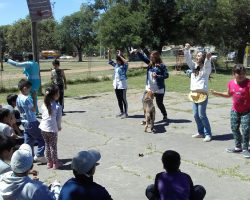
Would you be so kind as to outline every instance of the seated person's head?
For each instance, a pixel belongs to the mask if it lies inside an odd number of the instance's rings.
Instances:
[[[7,161],[11,160],[12,155],[14,151],[14,147],[15,145],[12,139],[9,138],[4,136],[0,135],[0,159],[3,160],[7,160]]]
[[[14,94],[9,94],[7,97],[7,101],[8,105],[11,105],[14,109],[16,106],[16,102],[18,95]]]
[[[31,90],[32,84],[31,82],[25,79],[21,79],[18,84],[18,87],[22,94],[27,95],[29,94]]]
[[[9,109],[1,108],[0,111],[0,122],[6,124],[11,125],[12,121],[12,115]]]
[[[97,162],[100,160],[101,156],[99,152],[94,150],[90,150],[88,151],[82,151],[77,154],[72,160],[72,164],[71,166],[74,174],[76,178],[87,177],[91,177],[94,175],[95,171],[95,169],[98,164]]]
[[[166,171],[170,173],[179,171],[180,163],[181,158],[180,157],[179,153],[176,152],[172,150],[168,150],[164,152],[162,156],[162,160],[163,166]]]
[[[27,144],[22,144],[19,148],[19,149],[14,152],[11,159],[11,163],[10,163],[12,171],[14,172],[16,176],[22,177],[23,176],[27,176],[29,172],[33,167],[33,159],[31,147]]]

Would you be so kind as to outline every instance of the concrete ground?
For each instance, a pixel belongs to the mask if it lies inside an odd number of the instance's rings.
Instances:
[[[196,133],[196,128],[191,109],[191,102],[188,101],[187,94],[172,93],[166,93],[164,101],[168,112],[169,119],[169,125],[161,121],[162,117],[158,107],[156,110],[156,126],[157,134],[145,133],[143,126],[139,124],[143,120],[142,111],[141,98],[143,91],[135,90],[128,90],[129,116],[127,119],[114,118],[118,111],[118,107],[114,93],[106,93],[89,96],[70,98],[65,98],[65,108],[66,116],[63,117],[62,124],[63,130],[59,133],[58,148],[59,157],[64,163],[64,167],[60,170],[47,170],[46,166],[34,164],[34,168],[38,170],[40,180],[49,183],[53,182],[55,179],[60,180],[62,184],[73,175],[70,167],[71,159],[78,151],[90,149],[96,149],[100,150],[102,157],[96,171],[94,178],[96,182],[102,185],[107,189],[114,199],[121,200],[143,200],[147,198],[144,196],[146,186],[154,182],[155,174],[163,170],[161,160],[162,153],[166,150],[171,149],[178,151],[181,156],[182,162],[180,167],[182,171],[187,173],[191,176],[194,183],[203,185],[207,191],[206,200],[250,200],[250,160],[245,159],[241,154],[230,154],[225,152],[225,148],[232,147],[234,143],[230,129],[229,115],[231,103],[230,99],[210,97],[207,112],[211,124],[213,135],[213,141],[205,143],[200,139],[191,138],[192,134]],[[143,157],[138,155],[143,153]]]

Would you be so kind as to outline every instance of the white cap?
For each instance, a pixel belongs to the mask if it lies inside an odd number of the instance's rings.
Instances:
[[[29,171],[31,169],[33,162],[32,150],[30,146],[27,144],[22,144],[17,151],[14,152],[11,159],[11,168],[13,172],[18,173],[23,173]]]

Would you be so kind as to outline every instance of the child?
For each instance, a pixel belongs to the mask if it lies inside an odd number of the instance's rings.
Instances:
[[[52,63],[54,67],[55,68],[51,70],[51,76],[52,84],[56,84],[54,85],[58,86],[60,95],[59,100],[58,100],[62,108],[62,112],[63,112],[64,106],[64,88],[65,90],[67,89],[66,78],[65,74],[63,70],[58,67],[60,67],[60,63],[59,60],[55,59]]]
[[[7,96],[7,100],[8,106],[7,104],[6,108],[12,110],[12,111],[14,115],[14,117],[16,121],[17,122],[13,124],[13,128],[16,134],[21,135],[22,135],[22,130],[19,128],[21,124],[21,119],[20,112],[14,108],[16,107],[16,102],[18,95],[14,94],[10,94]]]
[[[33,97],[29,96],[32,85],[30,81],[23,79],[21,79],[18,84],[18,87],[20,91],[20,93],[18,96],[16,103],[18,109],[20,113],[22,118],[22,122],[24,129],[24,141],[25,143],[30,145],[33,151],[34,142],[38,142],[38,146],[36,154],[34,158],[34,162],[35,161],[43,163],[46,163],[46,160],[44,156],[44,142],[43,138],[41,134],[41,130],[38,128],[39,124],[39,122],[36,117],[36,104],[37,106],[36,98],[36,94],[32,92],[32,96]]]
[[[108,50],[108,54],[109,64],[113,66],[114,68],[114,74],[113,87],[114,87],[120,110],[120,113],[115,117],[120,117],[123,119],[128,117],[128,105],[126,97],[127,85],[127,78],[126,74],[128,67],[128,63],[124,57],[122,55],[120,50],[117,51],[116,62],[112,61],[111,56],[111,50]]]
[[[188,174],[181,172],[179,168],[181,159],[179,153],[171,150],[168,150],[163,153],[162,158],[163,167],[167,172],[162,172],[157,174],[155,178],[155,184],[147,187],[146,194],[147,198],[151,200],[165,199],[169,199],[174,200],[174,199],[193,200],[201,200],[205,197],[206,191],[203,186],[198,185],[194,186],[191,178]]]
[[[211,91],[213,95],[227,98],[232,97],[233,105],[232,104],[231,114],[230,119],[231,117],[231,129],[234,137],[235,143],[235,147],[226,149],[227,152],[232,153],[238,153],[242,152],[243,156],[246,158],[250,158],[250,153],[248,149],[249,145],[250,123],[250,80],[246,76],[246,70],[243,65],[238,64],[233,67],[233,73],[234,79],[229,81],[228,86],[227,92],[219,92],[212,90]],[[240,130],[240,124],[242,131],[242,136]]]
[[[9,109],[1,108],[0,111],[0,132],[3,136],[7,137],[11,137],[17,139],[18,137],[15,133],[12,127],[11,127],[14,121],[15,123],[15,120],[13,120],[12,115]]]
[[[10,138],[0,135],[0,175],[9,171],[11,171],[11,169],[9,163],[11,159],[11,157],[14,151],[14,147],[15,145],[13,141]]]
[[[211,53],[199,52],[197,53],[195,63],[192,59],[192,57],[190,51],[190,44],[187,43],[185,46],[184,54],[186,62],[189,67],[192,71],[191,76],[191,80],[190,89],[191,91],[189,95],[190,99],[193,103],[192,108],[193,106],[193,112],[197,127],[198,131],[199,132],[191,136],[194,138],[201,138],[205,137],[203,141],[205,142],[209,142],[212,140],[212,136],[210,124],[206,114],[206,110],[208,101],[208,82],[211,71]]]
[[[44,103],[41,108],[42,114],[42,119],[39,127],[42,131],[42,134],[45,141],[45,150],[46,148],[45,154],[47,161],[47,168],[49,169],[53,167],[53,169],[57,169],[63,165],[58,161],[57,152],[57,137],[58,133],[61,129],[61,118],[62,114],[61,107],[56,101],[58,100],[60,95],[59,93],[59,89],[56,85],[52,85],[45,90],[45,94]]]

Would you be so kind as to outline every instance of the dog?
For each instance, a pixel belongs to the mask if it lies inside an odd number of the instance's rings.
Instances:
[[[148,91],[145,95],[143,99],[143,105],[145,120],[146,124],[145,126],[145,130],[143,131],[147,132],[147,129],[150,123],[151,132],[155,132],[154,126],[155,116],[155,107],[153,103],[154,95],[152,91]]]

